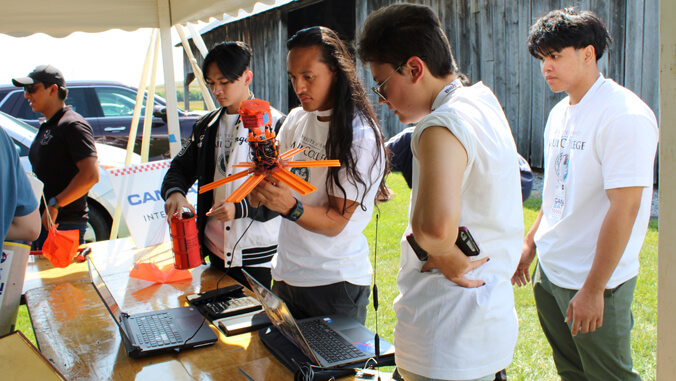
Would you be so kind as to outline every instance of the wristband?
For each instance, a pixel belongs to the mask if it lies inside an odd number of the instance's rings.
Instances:
[[[62,208],[63,207],[58,204],[56,199],[55,197],[51,197],[49,200],[47,206],[55,208],[59,213],[61,210]]]
[[[302,215],[304,212],[303,206],[300,200],[293,198],[296,200],[296,204],[287,215],[283,215],[283,217],[290,221],[294,222],[298,220]]]
[[[427,261],[429,257],[428,253],[423,249],[419,245],[412,234],[407,234],[406,238],[409,244],[420,261]]]

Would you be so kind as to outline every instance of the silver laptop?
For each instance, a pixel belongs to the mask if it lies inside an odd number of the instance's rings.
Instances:
[[[217,335],[213,332],[198,310],[193,307],[182,307],[129,315],[120,309],[118,304],[103,280],[102,276],[95,267],[90,257],[86,257],[91,281],[98,294],[118,326],[130,357],[135,358],[150,356],[163,353],[176,353],[186,349],[199,347],[214,344],[218,339]]]
[[[283,300],[277,296],[243,270],[242,272],[245,276],[257,298],[264,307],[266,313],[273,324],[284,336],[301,350],[305,356],[317,365],[324,367],[339,367],[357,363],[363,363],[368,359],[376,357],[375,334],[358,321],[346,315],[332,315],[295,320]],[[380,356],[394,354],[394,346],[383,339],[379,339]]]

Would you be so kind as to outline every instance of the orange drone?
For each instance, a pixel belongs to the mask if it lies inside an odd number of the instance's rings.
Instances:
[[[248,140],[253,161],[236,164],[232,167],[239,167],[248,169],[208,184],[199,189],[200,194],[206,192],[233,181],[253,174],[224,201],[238,203],[247,195],[269,174],[302,195],[316,191],[315,187],[291,172],[286,168],[305,167],[340,167],[340,160],[295,161],[287,161],[296,154],[302,152],[305,148],[294,148],[280,155],[278,151],[278,144],[275,138],[275,132],[271,129],[272,123],[269,102],[257,99],[251,99],[241,103],[238,111],[242,119],[243,125],[250,130]]]

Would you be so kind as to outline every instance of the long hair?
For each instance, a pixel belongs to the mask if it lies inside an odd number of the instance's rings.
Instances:
[[[348,180],[352,184],[356,186],[361,185],[365,190],[361,196],[361,200],[355,200],[360,203],[362,210],[366,210],[364,203],[366,195],[374,184],[370,184],[370,176],[381,160],[381,156],[385,152],[383,136],[374,113],[368,101],[365,90],[357,75],[355,63],[350,53],[335,32],[328,28],[319,26],[300,30],[287,41],[287,49],[316,46],[321,49],[321,62],[325,63],[331,71],[335,72],[337,79],[333,94],[334,106],[329,125],[329,131],[327,141],[325,146],[327,158],[340,160],[341,167],[329,167],[326,182],[327,197],[337,186],[347,201],[347,194],[340,182],[339,171],[346,171]],[[352,150],[353,136],[353,120],[355,116],[360,116],[373,131],[377,146],[375,160],[368,173],[360,173],[357,169]],[[385,188],[384,177],[378,186],[382,192]],[[387,160],[384,160],[385,166],[383,173],[387,173]],[[342,208],[343,214],[347,206],[345,201]]]

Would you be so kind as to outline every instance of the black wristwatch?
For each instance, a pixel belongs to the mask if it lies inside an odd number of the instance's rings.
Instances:
[[[283,215],[283,217],[293,222],[297,221],[302,215],[304,212],[303,206],[300,200],[293,198],[296,200],[296,204],[287,215]]]
[[[51,197],[49,200],[47,206],[55,208],[59,213],[61,210],[62,208],[63,207],[58,204],[56,199],[55,197]]]
[[[427,261],[429,256],[427,252],[421,247],[419,245],[412,234],[407,234],[406,238],[409,244],[420,261]]]

